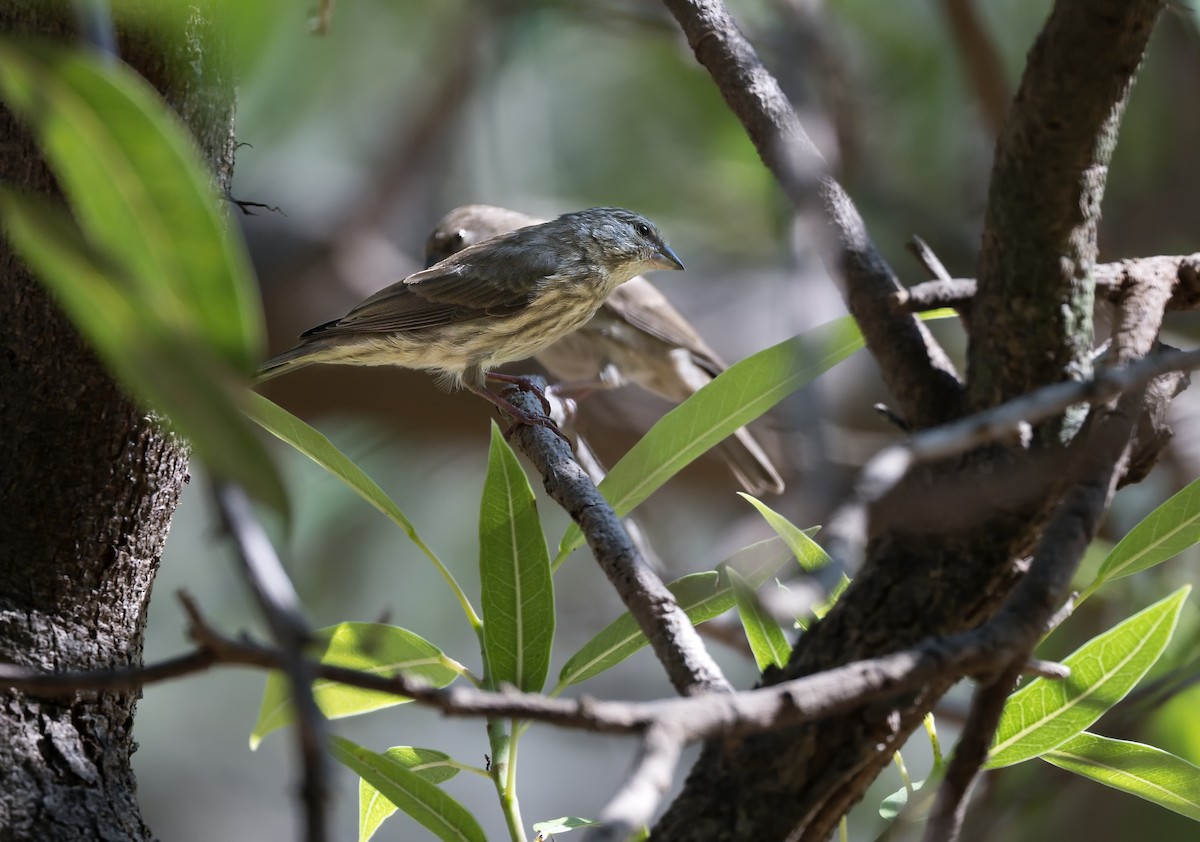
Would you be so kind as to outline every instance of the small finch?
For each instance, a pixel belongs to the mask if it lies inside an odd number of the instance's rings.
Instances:
[[[492,367],[529,357],[586,323],[615,288],[644,270],[685,268],[653,223],[638,214],[620,208],[595,208],[568,214],[473,245],[372,295],[344,316],[306,331],[297,346],[267,361],[260,370],[262,380],[313,363],[398,366],[434,372],[443,387],[463,387],[485,398],[521,423],[554,426],[543,416],[527,413],[486,388],[488,378],[530,387],[522,378],[491,373]]]
[[[616,288],[586,325],[535,352],[535,359],[568,388],[615,388],[630,382],[675,403],[683,402],[727,367],[692,326],[650,282],[639,276]],[[427,264],[438,262],[463,249],[476,247],[490,238],[539,223],[537,219],[509,209],[484,205],[467,205],[447,213],[427,240],[425,251]],[[763,450],[747,429],[741,428],[715,448],[749,494],[782,493],[784,483]]]

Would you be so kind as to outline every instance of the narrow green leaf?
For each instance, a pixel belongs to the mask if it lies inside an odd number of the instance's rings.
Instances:
[[[576,817],[561,817],[561,818],[535,823],[531,828],[543,838],[547,838],[552,834],[563,834],[578,828],[599,826],[602,822]]]
[[[627,611],[583,646],[563,667],[559,675],[556,692],[594,676],[618,664],[647,644],[647,639]],[[734,607],[735,600],[728,578],[715,570],[687,575],[667,585],[693,624],[698,624],[714,618]],[[738,563],[742,576],[751,587],[757,587],[774,575],[786,562],[790,554],[780,546],[778,539],[771,539],[746,548],[721,565],[727,567],[743,554],[756,556],[747,564]]]
[[[1113,788],[1139,797],[1196,821],[1200,821],[1200,768],[1179,757],[1152,746],[1108,738],[1085,731],[1041,757],[1044,761]]]
[[[179,334],[141,297],[128,294],[120,268],[90,244],[63,212],[45,203],[10,193],[0,193],[0,207],[10,239],[114,374],[138,399],[167,416],[215,476],[236,482],[261,501],[286,514],[288,508],[284,485],[263,443],[242,417],[239,404],[247,393],[243,379],[195,337]]]
[[[751,495],[741,492],[737,493],[757,509],[767,522],[792,551],[801,567],[807,572],[812,572],[830,563],[830,558],[824,550],[809,537],[809,532],[815,533],[817,527],[806,531],[796,526],[790,521]]]
[[[368,750],[344,738],[331,737],[330,750],[334,757],[374,787],[387,799],[442,840],[453,842],[486,842],[486,836],[472,815],[456,800],[436,785],[392,758]]]
[[[416,542],[420,540],[415,528],[399,507],[374,480],[345,455],[323,434],[302,420],[263,396],[251,392],[245,412],[248,417],[274,436],[288,444],[336,477],[364,500],[398,525]]]
[[[853,320],[848,315],[757,353],[737,363],[665,415],[612,469],[598,487],[619,515],[624,516],[697,457],[862,347],[863,340]],[[557,557],[561,559],[583,542],[577,526],[571,526],[562,540]]]
[[[251,393],[245,411],[248,416],[270,433],[293,447],[341,481],[352,491],[402,528],[415,545],[423,552],[450,586],[472,625],[479,623],[476,612],[452,574],[418,534],[415,528],[399,507],[372,478],[347,457],[325,436],[314,428],[264,397]]]
[[[528,478],[497,426],[493,421],[487,474],[483,491],[479,522],[481,583],[485,649],[492,686],[507,682],[526,692],[541,692],[548,674],[555,620],[553,585],[548,551]]]
[[[408,630],[384,624],[346,622],[314,632],[314,650],[311,654],[319,663],[349,668],[388,677],[403,673],[408,677],[420,679],[434,687],[445,687],[466,671],[464,667],[448,657],[437,647]],[[334,719],[357,715],[411,701],[408,697],[358,688],[318,678],[313,684],[314,699],[325,716]],[[267,734],[294,721],[289,682],[280,672],[270,672],[268,676],[258,717],[250,738],[250,748],[255,749]]]
[[[781,628],[762,606],[754,590],[734,568],[725,568],[735,598],[740,619],[759,670],[764,671],[769,666],[781,668],[787,663],[791,648]]]
[[[400,746],[387,749],[382,755],[395,762],[433,784],[440,784],[456,775],[459,769],[447,754],[429,749]],[[359,795],[359,842],[368,842],[380,825],[396,811],[397,807],[364,778],[360,778]]]
[[[0,86],[8,103],[33,129],[87,239],[114,261],[132,287],[128,292],[139,297],[179,334],[204,338],[236,369],[250,374],[261,354],[263,327],[258,296],[244,242],[221,216],[219,191],[185,127],[148,83],[123,64],[108,62],[91,52],[28,42],[0,42]]]
[[[1171,637],[1190,586],[1185,586],[1083,645],[1063,662],[1072,671],[1066,680],[1036,679],[1009,698],[985,768],[1000,768],[1042,755],[1081,733],[1128,693],[1159,658]]]
[[[1197,479],[1159,506],[1124,536],[1103,562],[1094,580],[1085,590],[1081,598],[1091,594],[1106,581],[1137,573],[1171,558],[1200,541],[1200,479]]]

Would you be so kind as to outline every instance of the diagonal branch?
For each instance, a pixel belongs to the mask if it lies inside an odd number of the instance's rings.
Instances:
[[[619,518],[578,463],[563,437],[544,427],[521,424],[514,427],[510,435],[542,476],[547,493],[563,507],[580,528],[597,561],[650,643],[676,691],[683,695],[705,692],[727,692],[732,688],[704,646],[698,633],[663,582],[640,554],[623,527]],[[505,394],[517,407],[534,414],[544,411],[540,402],[532,392],[511,388]]]
[[[834,263],[845,278],[845,297],[889,388],[907,421],[917,428],[954,418],[959,409],[960,385],[952,363],[920,321],[889,306],[890,296],[900,289],[896,276],[873,244],[862,219],[848,195],[826,171],[826,165],[773,76],[767,70],[720,0],[663,0],[678,21],[699,62],[707,69],[732,112],[741,122],[762,159],[798,211],[806,212],[818,197],[831,224],[837,248]]]

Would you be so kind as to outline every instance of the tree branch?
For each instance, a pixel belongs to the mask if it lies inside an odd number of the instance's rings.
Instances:
[[[296,736],[298,753],[301,761],[303,782],[299,792],[304,815],[305,838],[310,842],[323,842],[327,837],[328,776],[325,748],[325,718],[317,706],[312,690],[315,674],[303,651],[310,641],[308,626],[302,615],[299,598],[270,541],[244,493],[236,486],[220,484],[214,488],[214,498],[224,523],[234,541],[240,565],[278,646],[280,667],[289,680],[297,725]]]
[[[641,555],[625,531],[619,518],[575,459],[566,440],[542,426],[516,425],[510,435],[542,477],[547,493],[558,502],[579,526],[597,561],[650,643],[676,691],[684,695],[702,692],[728,692],[731,688],[675,598]],[[515,405],[533,414],[545,411],[537,397],[528,391],[510,387],[504,394]]]
[[[1172,293],[1166,307],[1168,312],[1190,311],[1200,309],[1200,253],[1184,256],[1160,256],[1130,259],[1096,266],[1093,273],[1098,295],[1114,303],[1120,299],[1123,289],[1133,277],[1160,277],[1169,279]],[[974,279],[952,278],[948,276],[900,290],[892,295],[893,305],[910,312],[921,312],[944,307],[965,308],[970,306],[976,296],[977,284]]]
[[[1033,48],[1006,126],[998,139],[986,213],[968,358],[970,406],[977,409],[997,405],[1035,388],[1066,379],[1084,379],[1091,373],[1093,285],[1090,280],[1097,254],[1096,233],[1108,168],[1124,109],[1162,0],[1058,0]],[[1075,412],[1046,428],[1049,442],[1071,437],[1082,417]]]
[[[889,306],[889,296],[900,288],[894,273],[876,249],[852,200],[826,170],[825,164],[775,79],[762,64],[721,0],[664,0],[685,34],[697,58],[709,72],[732,112],[741,122],[763,161],[798,211],[806,212],[819,196],[837,242],[837,253],[830,265],[839,267],[844,277],[846,301],[903,415],[913,426],[927,426],[947,420],[959,412],[961,388],[952,363],[919,320],[899,313]]]

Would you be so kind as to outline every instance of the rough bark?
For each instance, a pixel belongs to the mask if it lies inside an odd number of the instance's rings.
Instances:
[[[1048,383],[1087,375],[1091,340],[1092,270],[1100,198],[1119,120],[1160,2],[1059,0],[1031,56],[1024,82],[998,146],[980,270],[980,294],[990,287],[972,323],[984,325],[972,338],[969,390],[975,408],[992,405]],[[904,648],[918,641],[969,629],[991,614],[1020,577],[1019,559],[1031,550],[1056,494],[1052,485],[1062,476],[1063,452],[1052,435],[1030,452],[997,450],[919,471],[874,509],[865,564],[831,613],[800,639],[786,668],[764,676],[768,684]],[[931,683],[918,693],[784,732],[708,742],[679,796],[654,829],[653,838],[676,840],[825,840],[952,681]],[[912,521],[901,512],[916,502],[924,517]],[[963,519],[971,500],[978,501],[971,517]]]
[[[106,668],[141,663],[147,603],[169,525],[187,472],[186,451],[123,394],[45,291],[3,242],[0,246],[0,307],[6,327],[0,340],[0,513],[0,661],[64,671]],[[142,840],[152,837],[140,816],[130,758],[135,748],[131,729],[138,693],[101,693],[60,700],[35,699],[18,692],[0,692],[0,838],[7,840]],[[232,84],[213,40],[214,29],[201,4],[193,4],[186,19],[159,18],[153,29],[117,19],[122,57],[150,79],[185,118],[223,182],[232,171]],[[0,106],[0,181],[11,187],[52,196],[54,184],[28,133]],[[75,38],[69,3],[13,0],[0,6],[0,34],[71,41]],[[136,4],[116,4],[123,11]]]

